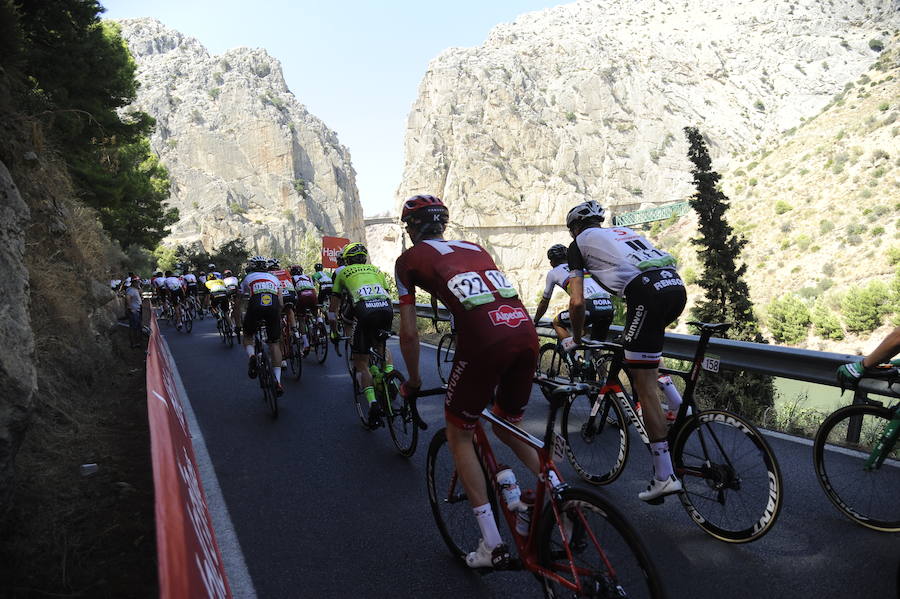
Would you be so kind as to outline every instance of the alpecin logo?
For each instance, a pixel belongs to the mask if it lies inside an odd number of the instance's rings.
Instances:
[[[512,328],[519,326],[521,323],[529,320],[529,316],[523,308],[504,305],[497,309],[493,310],[488,313],[493,325],[496,326],[503,324]]]

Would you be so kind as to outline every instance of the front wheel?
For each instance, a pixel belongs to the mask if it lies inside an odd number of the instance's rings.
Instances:
[[[587,489],[570,488],[563,491],[557,503],[560,516],[558,521],[551,503],[547,503],[541,516],[536,543],[540,565],[548,571],[541,579],[545,596],[551,599],[566,597],[622,597],[655,599],[665,597],[660,578],[639,536],[621,513],[605,500]],[[571,561],[566,548],[567,544],[571,554]]]
[[[288,361],[291,371],[295,378],[295,380],[300,380],[302,373],[302,358],[301,341],[295,336],[293,332],[290,332],[289,353]]]
[[[446,332],[440,339],[437,349],[436,357],[438,374],[443,384],[447,384],[454,360],[455,348],[455,335]]]
[[[355,369],[352,369],[350,374],[353,386],[353,397],[354,407],[363,428],[367,430],[372,430],[372,428],[369,424],[368,415],[369,406],[364,394],[358,382]]]
[[[191,333],[193,326],[193,319],[188,311],[183,310],[182,314],[183,330],[187,333]]]
[[[546,343],[540,348],[539,359],[539,372],[548,378],[553,379],[560,379],[566,381],[572,381],[572,376],[569,366],[562,349],[555,343]]]
[[[754,426],[735,414],[722,410],[706,410],[687,420],[677,435],[671,454],[676,473],[681,480],[684,491],[679,497],[684,507],[696,524],[713,537],[730,543],[742,543],[757,540],[768,532],[777,519],[782,505],[782,477],[775,455],[763,437]]]
[[[320,364],[324,363],[327,357],[329,347],[328,336],[324,323],[316,322],[310,334],[310,338],[313,345],[315,355],[317,360]]]
[[[399,453],[405,457],[411,457],[416,451],[419,430],[414,418],[413,408],[406,399],[398,391],[404,379],[402,374],[395,370],[385,376],[384,388],[386,395],[386,413],[391,437]]]
[[[871,405],[851,405],[839,409],[826,418],[816,434],[813,450],[813,458],[817,477],[825,493],[838,510],[859,524],[878,531],[900,532],[900,505],[897,500],[900,495],[900,449],[897,444],[888,442],[878,453],[877,458],[884,457],[883,462],[879,464],[878,459],[872,460],[873,451],[882,440],[886,428],[893,418],[893,412],[890,408]]]
[[[566,444],[568,459],[575,470],[582,479],[592,484],[601,485],[613,482],[623,472],[630,446],[627,419],[621,407],[612,394],[608,393],[602,396],[581,394],[571,397],[564,407],[561,422],[561,431]]]

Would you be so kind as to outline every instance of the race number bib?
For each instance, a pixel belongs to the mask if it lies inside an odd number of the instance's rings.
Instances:
[[[487,270],[484,275],[488,278],[495,288],[500,296],[504,298],[510,298],[517,297],[517,292],[501,271],[497,270]]]
[[[590,277],[585,277],[583,280],[583,297],[586,299],[593,299],[607,297],[608,295],[594,279]]]
[[[458,274],[448,280],[447,285],[450,290],[457,298],[465,309],[469,310],[477,306],[492,302],[494,298],[493,294],[480,274],[476,272],[471,271]]]
[[[359,299],[363,300],[376,299],[382,299],[388,297],[386,290],[379,284],[362,285],[357,292]]]
[[[267,280],[258,280],[251,283],[251,289],[253,294],[265,293],[269,293],[273,294],[277,292],[276,284],[271,281]]]

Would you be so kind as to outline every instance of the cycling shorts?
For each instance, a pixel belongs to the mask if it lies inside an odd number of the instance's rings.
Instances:
[[[224,311],[228,309],[229,298],[227,292],[216,292],[211,294],[211,302],[213,307],[220,309]]]
[[[292,291],[284,291],[282,295],[282,303],[285,308],[289,307],[293,308],[296,298],[296,293]]]
[[[390,331],[393,319],[393,310],[389,300],[377,300],[373,301],[363,301],[357,302],[353,309],[356,319],[351,342],[351,353],[356,354],[367,354],[370,348],[378,343],[379,331]]]
[[[586,300],[585,327],[590,327],[590,339],[602,341],[606,339],[609,329],[614,317],[614,310],[609,299],[604,299],[594,300]],[[564,310],[557,315],[560,326],[571,329],[571,324],[570,315],[568,310]],[[597,304],[604,306],[608,303],[609,309],[605,308],[597,309]]]
[[[332,290],[331,286],[326,288],[320,288],[318,295],[318,303],[321,305],[327,304],[332,294]]]
[[[301,292],[297,297],[295,304],[295,310],[299,315],[307,312],[314,312],[318,306],[315,292],[311,290],[307,292]]]
[[[631,281],[624,290],[627,309],[626,321],[623,332],[624,360],[625,365],[634,368],[657,368],[663,349],[665,328],[679,317],[686,304],[686,291],[683,282],[675,270],[668,269],[644,272]]]
[[[182,302],[186,298],[185,294],[184,289],[178,289],[176,290],[168,289],[168,295],[169,299],[173,304]]]
[[[187,293],[188,295],[196,297],[198,292],[198,286],[195,284],[188,284],[187,287]]]
[[[277,297],[266,292],[252,297],[249,301],[246,313],[243,322],[243,330],[245,334],[251,337],[255,335],[260,321],[264,321],[266,332],[266,342],[275,343],[279,341],[281,333],[281,311],[277,302]]]
[[[445,416],[447,421],[465,430],[474,429],[482,411],[494,397],[493,413],[511,422],[521,421],[532,390],[532,381],[538,357],[538,340],[532,326],[520,335],[508,336],[498,343],[468,351],[457,349],[448,381],[448,388],[445,403]]]

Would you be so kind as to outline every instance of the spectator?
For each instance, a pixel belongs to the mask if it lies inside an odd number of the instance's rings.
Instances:
[[[141,312],[142,298],[140,290],[140,278],[135,278],[130,280],[130,284],[127,288],[125,294],[129,325],[129,339],[131,348],[139,347],[141,338]]]

